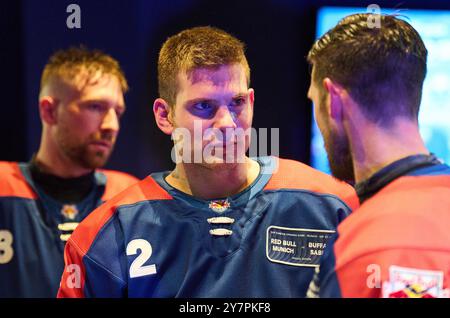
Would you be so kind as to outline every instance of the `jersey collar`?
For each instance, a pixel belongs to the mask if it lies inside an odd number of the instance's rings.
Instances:
[[[356,184],[355,188],[361,204],[370,198],[387,185],[399,177],[415,172],[414,171],[424,167],[433,166],[442,164],[443,163],[432,154],[429,155],[419,154],[417,155],[412,155],[396,161],[381,169],[368,179]]]
[[[187,203],[192,206],[203,209],[211,209],[211,205],[216,203],[229,205],[234,208],[246,204],[259,193],[263,190],[271,177],[276,166],[276,162],[275,158],[267,156],[268,157],[263,157],[251,158],[258,162],[260,166],[260,172],[254,182],[242,191],[232,196],[223,198],[218,198],[210,200],[203,200],[183,192],[171,186],[165,179],[170,173],[170,171],[159,172],[151,174],[151,177],[165,190],[172,196]]]

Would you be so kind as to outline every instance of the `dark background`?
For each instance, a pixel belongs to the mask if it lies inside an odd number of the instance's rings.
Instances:
[[[318,8],[325,5],[344,6],[367,6],[376,1],[300,0],[226,0],[21,0],[1,1],[0,8],[1,73],[0,78],[0,160],[17,161],[27,161],[39,146],[41,127],[38,111],[38,94],[41,72],[48,58],[55,50],[73,45],[84,44],[91,48],[98,48],[118,59],[126,73],[131,89],[126,96],[127,110],[122,122],[120,135],[114,152],[107,167],[124,171],[143,177],[154,171],[171,169],[173,165],[170,159],[171,139],[156,128],[151,109],[153,101],[157,96],[156,62],[160,47],[166,38],[186,28],[201,25],[212,25],[228,31],[247,44],[247,56],[252,70],[251,85],[255,90],[255,105],[254,128],[280,128],[280,156],[309,163],[310,129],[312,108],[306,97],[309,81],[309,70],[305,57],[315,38],[315,13]],[[414,1],[379,1],[375,3],[384,8],[400,8],[450,9],[450,2],[442,0]],[[66,9],[71,2],[81,6],[81,29],[68,29],[66,25],[67,14]]]

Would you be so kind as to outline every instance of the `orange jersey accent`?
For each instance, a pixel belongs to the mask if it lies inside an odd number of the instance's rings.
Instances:
[[[20,168],[17,162],[0,162],[0,197],[16,197],[28,199],[36,199],[37,195],[32,189],[27,182],[20,170]]]
[[[332,194],[338,197],[348,205],[353,210],[359,207],[359,200],[353,187],[346,183],[338,180],[327,174],[323,173],[300,162],[292,160],[278,158],[278,170],[269,181],[264,190],[273,190],[282,188],[287,189],[302,189],[318,193]]]
[[[336,262],[335,268],[341,292],[343,297],[380,297],[382,293],[382,284],[391,280],[389,270],[392,265],[419,270],[440,271],[444,274],[444,289],[449,288],[450,264],[450,175],[440,176],[405,176],[394,181],[366,202],[348,218],[338,226],[339,237],[334,247]]]

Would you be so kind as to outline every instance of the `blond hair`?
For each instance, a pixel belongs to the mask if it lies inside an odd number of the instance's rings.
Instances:
[[[214,69],[223,65],[240,64],[244,67],[247,78],[247,83],[250,84],[250,69],[245,54],[245,47],[244,43],[224,31],[217,28],[207,26],[205,27],[196,27],[185,30],[167,39],[160,50],[158,62],[158,73],[159,95],[172,106],[175,104],[176,97],[178,90],[178,76],[180,72],[184,72],[188,73],[198,68],[209,68]]]
[[[78,47],[73,47],[55,52],[49,59],[43,70],[40,85],[40,92],[52,81],[56,79],[60,82],[81,89],[84,85],[91,84],[104,75],[111,75],[117,77],[123,92],[125,93],[129,87],[123,71],[120,66],[117,60],[106,54],[98,50],[90,50],[83,46]]]

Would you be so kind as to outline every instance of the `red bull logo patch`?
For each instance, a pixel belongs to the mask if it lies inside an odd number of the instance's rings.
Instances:
[[[449,298],[449,290],[444,288],[444,273],[441,271],[436,271],[394,266],[395,265],[389,267],[389,281],[383,283],[383,298]]]
[[[415,285],[408,285],[402,290],[390,293],[388,298],[437,298],[429,293],[428,294],[428,289],[424,288],[424,287],[418,284],[413,284]]]
[[[63,205],[61,212],[64,216],[66,218],[70,220],[74,220],[78,214],[78,210],[76,206],[77,205],[70,205],[66,204],[68,205]]]
[[[209,204],[209,208],[214,211],[220,213],[225,212],[231,206],[227,198],[224,200],[219,200],[211,201]]]

